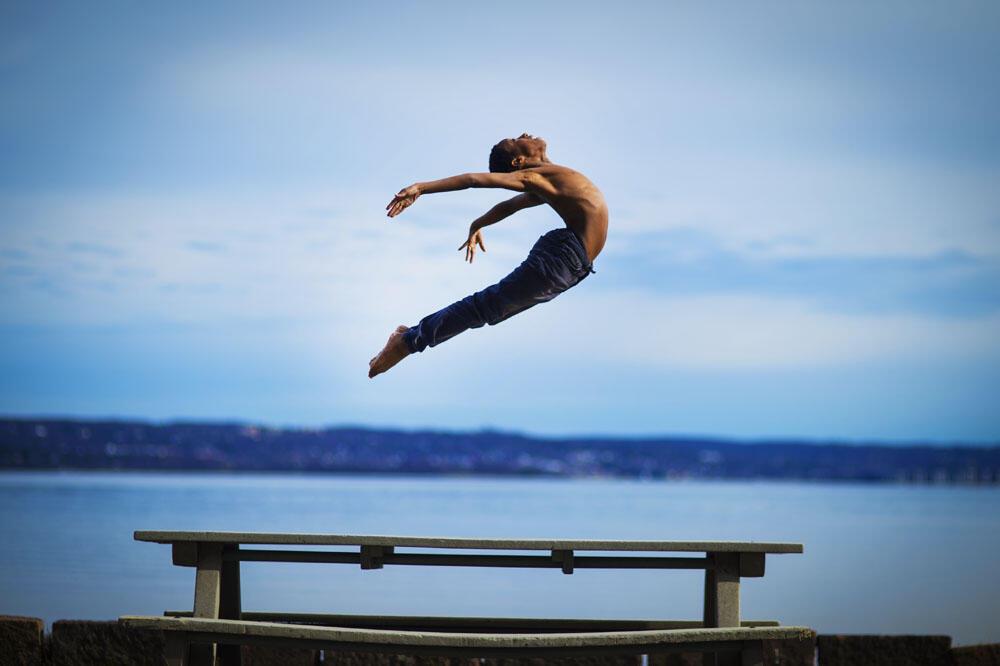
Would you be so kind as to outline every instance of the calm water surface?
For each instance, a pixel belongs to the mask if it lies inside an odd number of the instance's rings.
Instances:
[[[192,606],[193,570],[171,566],[169,546],[132,541],[135,529],[319,532],[455,536],[794,541],[805,543],[805,555],[768,556],[766,577],[745,580],[742,590],[743,617],[808,625],[822,632],[949,634],[960,644],[1000,641],[1000,490],[995,488],[717,482],[660,482],[268,475],[109,473],[18,473],[0,473],[0,614],[34,615],[46,619],[110,619],[122,614],[154,614]],[[244,563],[244,609],[355,613],[694,618],[700,617],[702,586],[700,571],[578,571],[570,577],[555,570],[400,568],[366,571],[347,565]]]

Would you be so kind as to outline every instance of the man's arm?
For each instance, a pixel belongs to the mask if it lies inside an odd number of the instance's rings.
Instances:
[[[443,179],[415,184],[401,190],[386,207],[389,217],[394,217],[411,205],[421,194],[454,191],[471,188],[499,188],[522,192],[527,191],[527,184],[533,175],[529,171],[523,170],[510,173],[467,173]]]
[[[523,209],[540,205],[545,202],[533,194],[523,193],[499,203],[494,206],[488,211],[474,221],[471,226],[470,233],[496,223],[506,218]]]
[[[482,238],[481,229],[497,222],[523,209],[540,205],[544,202],[534,194],[523,193],[497,204],[484,214],[471,223],[467,240],[459,247],[459,251],[465,249],[466,253],[465,260],[471,263],[473,260],[477,243],[484,253],[486,249]]]

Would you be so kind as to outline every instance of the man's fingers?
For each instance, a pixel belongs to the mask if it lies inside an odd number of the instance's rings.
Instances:
[[[481,236],[479,236],[478,238],[477,236],[477,241],[481,249],[485,252],[486,250],[483,240]]]

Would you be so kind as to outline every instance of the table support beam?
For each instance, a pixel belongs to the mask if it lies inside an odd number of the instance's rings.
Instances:
[[[194,617],[218,619],[220,613],[222,582],[222,558],[223,544],[200,542],[198,546],[198,560],[195,583],[194,610]],[[195,644],[189,648],[189,666],[215,666],[215,644]]]

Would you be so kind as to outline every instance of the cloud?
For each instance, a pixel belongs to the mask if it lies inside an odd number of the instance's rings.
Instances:
[[[215,253],[223,251],[225,247],[222,243],[197,240],[191,240],[185,244],[187,248],[200,252]]]
[[[270,321],[312,326],[328,332],[316,339],[316,354],[331,343],[350,354],[364,354],[397,323],[409,323],[505,276],[550,222],[543,212],[488,231],[487,252],[472,266],[463,265],[456,251],[465,231],[450,222],[466,204],[454,202],[450,213],[438,214],[448,200],[428,198],[393,222],[386,222],[379,208],[366,204],[376,193],[299,191],[236,201],[227,197],[92,197],[49,203],[31,215],[46,222],[18,229],[17,242],[41,241],[37,259],[21,263],[28,273],[4,275],[0,288],[5,322],[22,324],[109,325],[140,321],[239,328]],[[708,232],[676,229],[642,235],[643,243],[613,240],[597,263],[598,273],[553,306],[541,307],[523,322],[505,323],[501,344],[511,353],[530,353],[541,334],[540,348],[557,348],[561,354],[595,354],[617,362],[708,368],[828,365],[931,354],[949,357],[989,356],[997,352],[997,262],[959,253],[910,258],[840,257],[784,258],[731,249]],[[82,246],[107,259],[85,274],[73,269],[69,259]],[[564,321],[587,326],[586,343],[559,341]],[[29,297],[30,284],[44,285],[44,294]],[[226,252],[191,251],[193,243]],[[340,202],[327,212],[325,201]]]
[[[826,310],[848,313],[917,313],[934,316],[972,316],[1000,311],[1000,256],[954,251],[920,255],[818,255],[774,251],[773,245],[796,243],[797,239],[777,239],[766,247],[732,245],[708,231],[676,227],[660,231],[648,230],[638,239],[612,240],[600,263],[609,266],[601,283],[652,290],[664,295],[733,294],[795,298]]]

